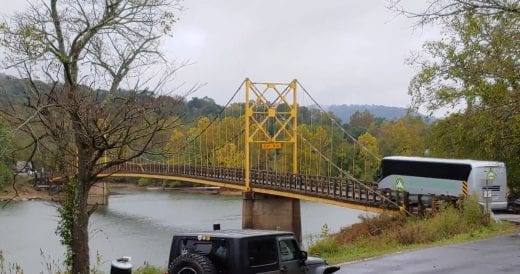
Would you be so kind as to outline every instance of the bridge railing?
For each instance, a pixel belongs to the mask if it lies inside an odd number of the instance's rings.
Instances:
[[[413,214],[423,215],[427,208],[435,208],[435,201],[442,199],[453,200],[453,197],[436,197],[432,195],[412,195],[388,189],[380,190],[375,183],[358,181],[343,177],[332,177],[301,174],[283,173],[270,170],[262,170],[252,169],[251,174],[251,186],[261,188],[277,190],[349,203],[362,205],[370,207],[384,208],[394,210],[400,209]],[[244,169],[212,166],[173,165],[157,163],[146,163],[142,164],[126,163],[107,170],[111,173],[127,173],[172,176],[188,178],[202,179],[244,186],[245,174]]]
[[[377,190],[377,185],[372,182],[363,182],[352,180],[348,178],[284,173],[261,170],[251,170],[251,182],[253,186],[275,189],[283,189],[290,192],[326,198],[341,201],[377,207],[392,208],[397,208],[394,204]]]
[[[201,166],[179,165],[173,165],[157,163],[146,163],[142,164],[132,163],[127,163],[113,167],[107,170],[107,173],[124,173],[145,174],[154,175],[175,176],[202,179],[211,179],[216,181],[242,185],[244,184],[244,179],[245,175],[243,169],[214,166]]]
[[[396,208],[395,204],[388,200],[379,193],[375,184],[370,182],[361,182],[352,180],[347,178],[285,173],[270,171],[253,169],[251,172],[251,183],[253,187],[260,187],[280,190],[352,203],[361,204],[374,207],[382,207],[392,209]],[[245,173],[243,169],[214,166],[171,165],[158,163],[126,163],[107,170],[111,173],[131,173],[155,175],[175,176],[202,179],[210,179],[218,182],[222,182],[240,185],[244,185]]]

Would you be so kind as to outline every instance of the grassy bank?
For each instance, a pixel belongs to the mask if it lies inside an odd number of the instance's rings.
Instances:
[[[438,213],[434,217],[422,219],[411,217],[406,217],[393,213],[383,214],[371,217],[361,217],[361,222],[343,229],[338,233],[330,235],[325,231],[319,239],[310,245],[309,254],[318,255],[326,259],[331,263],[348,262],[395,252],[439,245],[487,238],[515,232],[517,227],[507,222],[497,223],[489,219],[489,215],[482,212],[474,197],[463,202],[458,209],[445,205],[441,206]]]

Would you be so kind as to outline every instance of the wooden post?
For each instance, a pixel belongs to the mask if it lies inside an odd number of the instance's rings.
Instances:
[[[409,193],[407,192],[403,192],[403,206],[406,214],[408,214],[409,211],[410,213],[410,206]]]
[[[422,194],[418,194],[418,216],[420,217],[424,217],[424,205],[422,199],[423,194],[422,196]]]
[[[349,187],[352,181],[350,179],[346,179],[345,184],[345,197],[348,198],[349,198],[350,187]]]
[[[431,202],[431,214],[434,215],[435,215],[437,210],[436,207],[437,201],[435,200],[437,200],[435,195],[432,195]]]

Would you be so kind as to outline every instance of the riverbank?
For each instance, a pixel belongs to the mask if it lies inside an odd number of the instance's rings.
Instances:
[[[362,222],[343,229],[339,233],[330,234],[325,231],[321,234],[321,238],[310,245],[309,254],[316,254],[332,263],[341,263],[362,260],[388,254],[443,245],[490,238],[514,233],[518,233],[518,227],[510,222],[494,222],[488,215],[483,213],[475,198],[474,196],[464,202],[458,209],[450,206],[442,206],[435,216],[425,219],[413,217],[407,217],[397,214],[383,214],[376,216],[363,218]]]
[[[16,184],[14,190],[12,186],[8,186],[4,191],[0,192],[0,201],[27,201],[34,200],[51,201],[55,202],[60,201],[61,197],[60,193],[51,193],[45,189],[37,189],[27,180],[20,180],[20,182]],[[110,192],[117,192],[118,189],[130,189],[153,191],[159,191],[168,192],[172,191],[188,193],[196,193],[210,195],[241,196],[241,192],[237,191],[215,187],[165,187],[141,186],[131,183],[119,183],[109,182],[108,187]]]
[[[13,201],[28,201],[32,200],[53,201],[59,201],[62,197],[58,194],[50,194],[47,190],[43,189],[37,189],[32,186],[32,184],[25,180],[24,180],[19,183],[15,184],[14,189],[12,185],[8,186],[2,191],[0,193],[0,202]]]

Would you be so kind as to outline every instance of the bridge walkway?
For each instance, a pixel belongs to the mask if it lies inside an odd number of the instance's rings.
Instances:
[[[396,201],[395,197],[404,199],[403,195],[397,195],[390,190],[384,191],[378,190],[374,183],[357,181],[346,178],[284,173],[262,170],[251,170],[251,190],[254,192],[324,203],[373,212],[382,212],[386,210],[399,210],[403,201]],[[99,176],[153,178],[158,179],[182,181],[228,188],[246,192],[244,180],[245,176],[245,169],[236,168],[180,165],[173,165],[157,163],[141,164],[127,163],[122,165],[113,167]],[[403,205],[413,211],[414,204]]]

